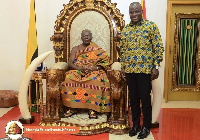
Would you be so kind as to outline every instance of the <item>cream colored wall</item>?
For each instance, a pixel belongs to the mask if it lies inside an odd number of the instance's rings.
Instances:
[[[28,30],[29,16],[30,4],[30,0],[0,0],[0,36],[0,64],[1,68],[0,73],[0,90],[18,90],[25,68],[26,52],[27,46]],[[41,54],[45,52],[53,49],[53,44],[50,39],[54,32],[54,27],[57,16],[63,8],[63,4],[67,4],[69,0],[35,0],[36,14],[37,38],[38,42],[39,54]],[[155,22],[158,26],[160,30],[162,37],[165,46],[166,26],[166,18],[167,0],[146,0],[147,18]],[[111,0],[112,3],[117,3],[117,8],[124,14],[124,18],[126,25],[130,22],[128,10],[129,10],[129,4],[134,1],[130,0]],[[161,65],[160,72],[159,81],[163,92],[164,74],[164,60]],[[44,61],[49,68],[54,62],[53,54]],[[139,2],[141,0],[135,0]]]

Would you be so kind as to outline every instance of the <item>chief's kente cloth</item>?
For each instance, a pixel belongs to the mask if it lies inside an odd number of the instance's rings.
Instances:
[[[66,71],[66,76],[65,80],[62,84],[62,88],[61,92],[62,96],[63,104],[68,107],[75,108],[85,108],[94,110],[98,112],[110,112],[111,110],[110,95],[110,84],[105,71],[103,69],[96,71],[92,71],[91,73],[85,74],[78,70],[71,70],[67,72]],[[85,50],[80,50],[76,52],[76,54],[74,64],[80,67],[91,66],[98,66],[96,65],[102,66],[105,70],[109,68],[111,63],[109,58],[105,51],[97,45],[95,43],[91,43],[91,44],[84,49]]]

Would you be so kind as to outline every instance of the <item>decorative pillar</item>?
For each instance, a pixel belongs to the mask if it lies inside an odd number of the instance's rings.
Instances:
[[[54,53],[56,60],[56,62],[63,62],[63,57],[64,43],[64,39],[65,41],[63,34],[64,33],[59,32],[55,32],[54,35],[50,38],[51,42],[52,40],[54,45],[53,47],[55,51],[55,55]]]

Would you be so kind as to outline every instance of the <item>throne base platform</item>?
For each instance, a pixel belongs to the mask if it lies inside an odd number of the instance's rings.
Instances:
[[[55,121],[48,121],[42,120],[39,125],[42,126],[67,126],[72,127],[70,126],[75,126],[79,128],[79,132],[72,135],[93,135],[103,133],[110,133],[120,135],[128,133],[129,129],[129,125],[126,125],[126,123],[116,123],[108,122],[107,119],[107,115],[105,114],[98,114],[98,118],[96,119],[89,119],[89,115],[86,113],[77,113],[79,114],[75,114],[70,117],[64,118],[59,119],[61,120]]]

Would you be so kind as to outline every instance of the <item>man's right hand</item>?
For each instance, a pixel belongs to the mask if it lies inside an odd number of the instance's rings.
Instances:
[[[79,70],[85,74],[87,74],[93,71],[94,71],[98,70],[97,66],[87,66],[80,69],[82,70]]]
[[[159,74],[159,70],[155,68],[152,68],[151,76],[151,80],[154,80],[158,78]]]

